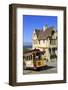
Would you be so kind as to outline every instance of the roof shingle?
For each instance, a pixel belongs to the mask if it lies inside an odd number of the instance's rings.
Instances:
[[[53,27],[50,27],[45,30],[45,31],[41,29],[42,30],[38,29],[35,29],[35,30],[38,40],[43,40],[49,38],[47,37],[51,37],[52,33],[53,30],[55,33],[55,29],[54,31]]]

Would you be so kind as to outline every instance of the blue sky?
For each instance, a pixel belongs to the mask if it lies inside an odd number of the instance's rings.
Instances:
[[[23,26],[24,34],[24,42],[32,42],[32,34],[35,28],[36,29],[39,28],[37,29],[42,29],[44,25],[46,25],[47,23],[48,27],[53,26],[54,26],[55,29],[57,29],[57,16],[42,16],[28,15],[23,15],[23,22],[24,28]]]

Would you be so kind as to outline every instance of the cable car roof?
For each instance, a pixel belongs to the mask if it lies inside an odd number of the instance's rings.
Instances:
[[[24,54],[28,54],[29,53],[33,54],[34,53],[38,53],[36,52],[41,53],[45,51],[41,51],[38,49],[32,49],[34,50],[25,51]]]

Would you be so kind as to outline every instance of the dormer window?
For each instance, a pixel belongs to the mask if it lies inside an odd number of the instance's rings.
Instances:
[[[53,30],[52,29],[51,35],[54,35],[55,31]]]
[[[37,40],[33,40],[33,44],[37,44]]]
[[[43,40],[43,43],[45,43],[45,40]]]
[[[34,33],[33,36],[36,36],[36,33]]]
[[[40,45],[40,41],[39,39],[39,43]]]

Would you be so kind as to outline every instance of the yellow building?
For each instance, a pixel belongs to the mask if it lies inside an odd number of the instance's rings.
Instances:
[[[57,47],[58,45],[57,46],[58,42],[57,38],[58,40],[57,35],[57,30],[54,29],[54,27],[48,27],[47,25],[45,26],[44,26],[42,30],[38,29],[36,29],[33,31],[32,40],[32,47],[33,49],[37,48],[35,49],[40,49],[41,51],[45,51],[45,55],[48,60],[54,59],[57,58]]]

